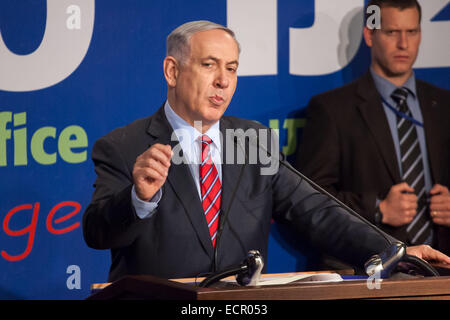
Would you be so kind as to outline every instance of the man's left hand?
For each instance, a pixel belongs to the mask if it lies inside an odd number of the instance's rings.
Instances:
[[[436,183],[430,191],[431,198],[430,203],[430,214],[433,221],[436,224],[445,226],[450,227],[450,193],[447,187],[437,184]]]

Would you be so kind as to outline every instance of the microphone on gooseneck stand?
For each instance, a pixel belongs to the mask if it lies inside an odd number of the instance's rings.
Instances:
[[[213,272],[218,272],[217,267],[217,258],[220,242],[222,235],[223,229],[228,221],[228,226],[236,238],[245,256],[246,252],[245,247],[238,233],[234,229],[228,220],[228,215],[230,211],[236,195],[236,192],[238,188],[242,178],[242,174],[244,173],[244,169],[248,161],[244,161],[244,163],[241,168],[239,172],[239,176],[238,177],[231,193],[231,197],[227,207],[224,211],[223,216],[219,220],[219,226],[217,230],[216,242],[216,246],[214,247],[214,251]],[[233,138],[233,143],[238,145],[243,148],[235,135]],[[247,160],[247,155],[244,149],[244,154]]]
[[[261,255],[258,250],[250,250],[247,255],[247,256],[241,264],[213,274],[202,281],[199,285],[201,287],[208,287],[212,284],[226,277],[230,276],[235,275],[237,283],[242,286],[246,286],[250,285],[253,286],[257,284],[259,280],[264,264],[263,259]]]
[[[368,221],[352,209],[316,183],[297,170],[288,162],[278,156],[274,156],[260,143],[257,134],[248,141],[255,143],[256,148],[260,148],[272,158],[276,158],[279,162],[282,165],[308,183],[315,189],[333,200],[342,208],[365,224],[369,226],[383,237],[390,246],[380,253],[371,257],[365,264],[365,271],[367,275],[371,276],[378,272],[383,277],[389,277],[402,260],[404,262],[403,267],[407,266],[418,269],[421,274],[427,276],[439,276],[439,273],[430,265],[425,261],[417,257],[406,254],[406,245],[399,241],[393,241],[380,229]],[[280,154],[277,149],[276,155]],[[273,137],[272,132],[269,136]],[[274,136],[278,139],[278,135]],[[242,136],[237,138],[239,139],[243,137]]]
[[[220,245],[220,241],[224,226],[227,222],[231,232],[234,234],[245,254],[245,247],[237,232],[233,228],[227,219],[244,171],[244,169],[249,161],[247,153],[245,150],[245,138],[243,146],[241,139],[241,136],[235,132],[233,139],[233,143],[239,146],[245,158],[244,163],[240,170],[238,178],[233,188],[228,206],[225,211],[222,218],[220,219],[214,255],[213,270],[215,272],[203,280],[199,285],[201,287],[207,287],[228,276],[235,275],[237,283],[243,286],[252,285],[256,285],[259,280],[264,264],[263,258],[258,250],[250,250],[242,263],[236,266],[233,266],[221,271],[217,271],[217,259],[218,249]]]
[[[201,287],[207,287],[226,277],[235,275],[237,283],[243,286],[252,285],[256,285],[259,280],[264,264],[263,258],[258,250],[251,250],[248,252],[246,257],[241,264],[224,269],[226,270],[217,271],[217,260],[218,250],[222,233],[225,225],[227,222],[231,232],[234,234],[245,254],[246,251],[244,245],[238,234],[227,220],[233,202],[243,174],[246,165],[248,161],[248,158],[244,148],[241,143],[235,135],[233,139],[234,144],[237,144],[242,149],[245,156],[245,160],[240,170],[238,178],[233,188],[228,206],[221,219],[220,219],[216,243],[214,251],[214,258],[213,267],[214,273],[203,280],[199,285]]]

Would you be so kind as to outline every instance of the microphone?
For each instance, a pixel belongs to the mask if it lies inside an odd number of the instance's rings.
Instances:
[[[389,245],[389,247],[379,254],[371,257],[365,264],[365,273],[370,276],[378,272],[385,277],[389,277],[393,270],[403,262],[402,267],[409,270],[415,267],[423,274],[429,276],[439,276],[439,273],[430,265],[425,261],[414,256],[406,254],[406,245],[402,242],[398,240],[394,242],[380,229],[361,216],[347,205],[313,181],[297,170],[288,162],[277,156],[276,158],[279,163],[308,183],[315,189],[328,197],[334,201],[342,208],[365,224],[369,226],[384,238]],[[258,148],[260,148],[272,158],[275,157],[259,141],[258,137],[254,131],[248,140]],[[239,140],[243,137],[243,132],[236,132]],[[270,137],[273,137],[272,132]],[[280,153],[277,150],[277,155]],[[273,130],[267,129],[271,132]]]
[[[247,269],[243,272],[239,273],[236,277],[236,281],[242,286],[249,286],[247,285],[253,286],[257,285],[261,275],[262,270],[264,266],[264,262],[262,256],[258,250],[250,250],[244,263],[247,265]]]
[[[389,245],[393,245],[394,244],[384,232],[364,218],[351,208],[333,195],[319,185],[297,170],[288,162],[284,160],[279,156],[275,156],[271,154],[263,144],[259,143],[258,137],[255,132],[251,132],[254,133],[248,139],[255,147],[260,148],[267,153],[269,157],[274,158],[281,164],[296,175],[307,182],[316,190],[330,198],[334,201],[341,207],[355,217],[372,228],[384,238]],[[237,132],[238,139],[242,138],[242,132]],[[271,133],[271,138],[273,135]]]
[[[250,250],[247,255],[247,256],[241,264],[237,266],[234,266],[218,273],[212,275],[204,279],[199,285],[201,287],[208,287],[212,284],[228,276],[235,275],[237,283],[242,286],[246,286],[250,285],[253,286],[257,284],[260,278],[261,272],[263,268],[264,264],[263,259],[261,255],[258,250]]]
[[[390,277],[393,271],[401,272],[409,274],[420,274],[424,276],[440,276],[437,270],[425,261],[415,256],[406,254],[406,246],[401,243],[396,243],[391,246],[379,254],[372,256],[365,264],[365,271],[369,277],[377,275],[382,279]]]
[[[366,273],[369,277],[378,274],[382,278],[388,278],[391,274],[391,273],[400,261],[402,260],[406,253],[406,246],[402,243],[395,243],[379,254],[372,256],[365,264],[365,269]]]
[[[216,240],[216,244],[214,249],[213,272],[217,272],[218,249],[223,229],[227,221],[228,215],[231,209],[232,204],[234,201],[235,195],[240,183],[244,169],[247,163],[246,160],[240,170],[238,178],[233,188],[229,202],[225,212],[224,211],[223,217],[219,219],[219,224],[217,232]],[[238,234],[231,225],[232,224],[228,223],[230,229],[235,236],[238,241],[245,255],[246,251],[242,242]],[[238,144],[242,148],[238,141],[238,139],[235,135],[233,138],[233,143]],[[245,158],[247,156],[244,150]]]

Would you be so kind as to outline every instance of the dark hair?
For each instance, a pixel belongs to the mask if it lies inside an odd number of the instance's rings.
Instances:
[[[415,7],[418,11],[419,15],[419,23],[421,22],[422,12],[421,6],[420,5],[417,0],[369,0],[369,1],[365,9],[365,21],[369,20],[370,14],[367,13],[367,8],[372,5],[376,5],[377,6],[381,9],[385,7],[397,8],[401,10],[402,10]]]

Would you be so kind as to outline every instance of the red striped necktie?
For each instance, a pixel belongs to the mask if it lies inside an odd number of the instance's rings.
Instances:
[[[200,169],[200,184],[202,200],[202,204],[210,234],[213,247],[215,247],[219,219],[221,200],[221,185],[218,172],[211,158],[210,145],[212,141],[208,136],[204,135],[201,138],[202,153]]]

